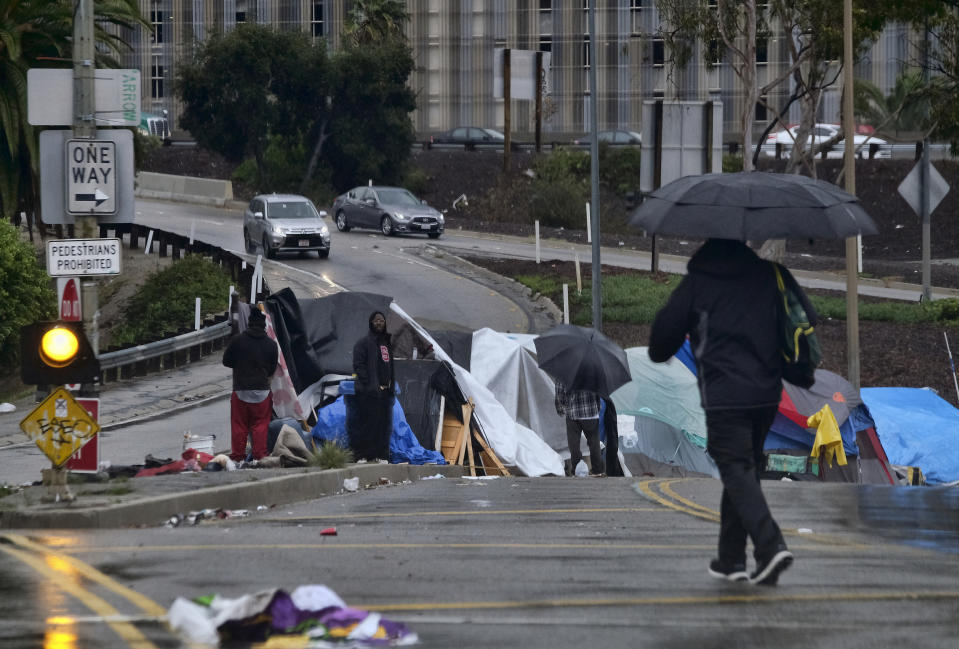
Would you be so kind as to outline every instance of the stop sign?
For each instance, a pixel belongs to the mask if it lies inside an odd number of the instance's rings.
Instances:
[[[59,319],[66,321],[82,321],[82,314],[78,279],[74,277],[67,278],[58,278],[59,310]]]

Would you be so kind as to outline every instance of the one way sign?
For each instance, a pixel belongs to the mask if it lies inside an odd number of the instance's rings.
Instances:
[[[113,214],[117,212],[116,189],[116,144],[112,141],[77,140],[66,141],[67,199],[67,211],[71,214]]]

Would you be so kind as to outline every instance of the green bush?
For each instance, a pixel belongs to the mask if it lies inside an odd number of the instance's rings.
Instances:
[[[0,220],[0,370],[6,372],[15,364],[19,355],[20,327],[41,320],[55,317],[56,307],[56,295],[51,286],[51,280],[39,262],[36,250],[30,243],[22,241],[16,228],[8,222]]]
[[[552,227],[571,229],[585,229],[585,206],[586,200],[575,182],[547,183],[538,180],[533,183],[530,199],[529,213],[532,220],[539,220],[542,225]]]
[[[410,167],[406,173],[403,182],[403,186],[417,196],[421,196],[428,190],[430,177],[424,170],[418,167]]]
[[[314,451],[311,455],[308,461],[308,466],[318,467],[324,469],[336,469],[343,468],[354,461],[354,457],[352,452],[349,448],[344,448],[332,441],[325,441],[319,449],[314,446]]]
[[[111,344],[118,345],[159,337],[183,327],[193,327],[195,312],[195,298],[201,298],[202,314],[224,312],[228,307],[228,292],[232,281],[227,272],[203,256],[189,255],[164,269],[151,275],[137,293],[125,306],[123,323],[114,331]]]
[[[743,159],[741,155],[723,154],[722,169],[723,173],[731,173],[743,171]]]
[[[628,147],[620,148],[605,146],[600,148],[600,181],[617,195],[624,196],[630,192],[638,192],[640,184],[640,170],[641,152],[638,147]]]

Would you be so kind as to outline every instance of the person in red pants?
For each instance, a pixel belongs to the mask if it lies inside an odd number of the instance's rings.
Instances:
[[[267,444],[268,426],[272,417],[272,398],[269,383],[278,366],[278,348],[276,343],[267,336],[265,328],[265,316],[258,308],[253,308],[249,316],[247,328],[241,333],[233,337],[224,352],[222,363],[233,370],[233,391],[231,397],[231,459],[238,462],[246,459],[246,448],[248,436],[252,436],[252,458],[258,460],[267,455]]]

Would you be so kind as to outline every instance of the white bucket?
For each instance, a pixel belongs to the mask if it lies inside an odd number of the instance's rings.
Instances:
[[[214,454],[214,445],[215,435],[202,435],[184,434],[183,451],[192,448],[199,452],[210,454]]]

